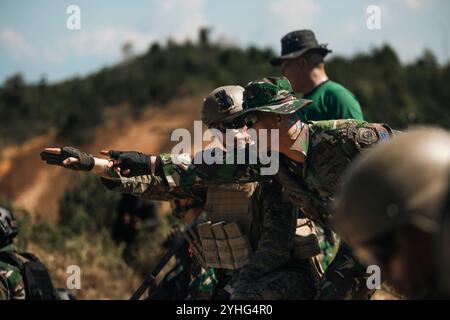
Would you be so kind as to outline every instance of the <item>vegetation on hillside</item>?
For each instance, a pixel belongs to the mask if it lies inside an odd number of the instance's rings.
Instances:
[[[151,104],[163,104],[175,97],[203,92],[222,84],[237,84],[244,85],[250,81],[264,76],[280,74],[280,70],[270,66],[268,62],[276,54],[271,50],[252,47],[245,49],[208,40],[208,30],[200,30],[198,41],[179,44],[169,41],[165,44],[153,43],[146,53],[125,59],[122,63],[108,67],[83,78],[76,78],[50,85],[44,79],[36,84],[26,84],[20,74],[13,75],[4,82],[0,89],[0,145],[22,141],[34,135],[56,128],[60,136],[67,138],[74,143],[80,143],[89,138],[93,128],[102,122],[104,108],[123,103],[130,103],[137,117],[144,106]],[[437,124],[449,127],[450,111],[450,91],[448,87],[450,80],[450,63],[440,66],[431,52],[427,51],[413,63],[404,66],[392,48],[386,45],[366,53],[362,53],[350,58],[332,56],[326,63],[331,78],[341,83],[355,93],[360,101],[367,118],[372,121],[382,121],[401,128],[411,123]]]

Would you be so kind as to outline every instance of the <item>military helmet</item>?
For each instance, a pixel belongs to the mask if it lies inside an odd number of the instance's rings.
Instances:
[[[367,152],[354,162],[347,172],[343,179],[343,188],[337,197],[336,204],[334,210],[333,222],[336,230],[342,237],[352,245],[367,244],[383,237],[404,226],[411,226],[429,233],[435,233],[439,228],[441,212],[449,183],[450,163],[450,133],[446,130],[430,127],[425,127],[400,134]]]
[[[217,88],[207,95],[203,101],[202,112],[202,120],[208,127],[212,125],[221,123],[226,118],[231,115],[242,111],[243,96],[244,88],[236,85],[231,85],[227,86],[222,86]]]
[[[3,243],[14,238],[18,233],[18,230],[17,223],[11,211],[1,206],[0,207],[0,243]]]

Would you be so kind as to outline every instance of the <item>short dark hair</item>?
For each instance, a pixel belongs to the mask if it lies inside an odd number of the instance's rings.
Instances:
[[[301,57],[303,57],[311,64],[315,67],[320,64],[324,63],[324,58],[325,56],[321,50],[315,50],[313,49],[308,51]]]

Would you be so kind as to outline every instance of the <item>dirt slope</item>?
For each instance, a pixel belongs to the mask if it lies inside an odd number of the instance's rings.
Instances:
[[[70,183],[71,178],[78,173],[47,165],[40,160],[39,153],[45,146],[65,146],[64,141],[57,141],[53,132],[26,142],[19,146],[9,147],[1,151],[0,158],[0,195],[5,196],[10,199],[16,204],[27,209],[32,213],[37,212],[52,219],[56,219],[59,200]],[[97,128],[93,140],[82,146],[76,146],[97,155],[101,149],[135,150],[153,154],[163,151],[170,151],[170,133],[177,128],[183,128],[192,129],[193,121],[200,119],[201,96],[196,97],[177,99],[165,106],[148,106],[139,120],[134,120],[130,117],[127,107],[123,106],[109,109],[105,125]]]

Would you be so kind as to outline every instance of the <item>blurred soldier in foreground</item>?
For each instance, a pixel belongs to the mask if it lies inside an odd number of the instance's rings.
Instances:
[[[241,180],[237,184],[230,180],[227,184],[208,186],[204,207],[205,215],[197,221],[195,228],[185,230],[184,234],[189,241],[194,255],[201,266],[208,270],[213,269],[218,280],[217,289],[212,298],[224,299],[312,299],[315,294],[317,274],[310,258],[316,255],[319,251],[317,240],[307,223],[302,228],[303,235],[296,235],[297,219],[297,209],[282,196],[282,188],[275,180],[267,179],[259,183]],[[161,157],[167,159],[179,156],[166,154],[159,157],[148,157],[146,161],[162,176],[150,175],[129,178],[119,175],[101,178],[107,188],[155,199],[155,195],[166,196],[179,192],[188,195],[203,186],[171,187],[165,181],[176,179],[176,171],[161,171]],[[225,86],[216,89],[206,97],[203,104],[202,119],[210,129],[217,129],[216,134],[226,147],[225,128],[231,124],[223,123],[223,118],[242,111],[243,88],[238,86]],[[247,145],[245,128],[237,128],[233,130],[233,140],[238,142],[237,148]],[[42,158],[51,164],[61,164],[68,156],[60,156],[57,149],[53,154],[44,153]],[[112,151],[107,154],[116,159],[120,156],[123,160],[127,155],[146,158],[146,155],[129,152]],[[81,163],[83,157],[79,157],[75,164]],[[232,153],[238,150],[227,150]]]
[[[439,288],[438,290],[442,293],[442,297],[446,299],[450,299],[450,272],[449,274],[450,266],[450,183],[449,184],[447,195],[446,203],[443,208],[442,213],[442,227],[438,239],[439,251],[437,255],[438,261],[436,262],[439,267]],[[450,175],[448,180],[450,181]]]
[[[409,298],[419,299],[424,298],[448,298],[448,288],[441,288],[442,283],[448,285],[448,269],[443,270],[442,266],[448,263],[449,246],[448,231],[448,200],[450,181],[450,133],[442,129],[432,128],[421,128],[412,130],[374,149],[359,160],[348,172],[344,180],[344,186],[336,206],[334,224],[344,238],[354,249],[360,259],[369,264],[377,264],[381,269],[381,277],[394,287],[397,291]]]
[[[6,208],[0,206],[0,300],[44,300],[67,299],[75,298],[63,290],[54,290],[49,274],[47,269],[37,257],[29,253],[18,253],[13,243],[13,239],[18,235],[18,228],[17,223],[11,211]]]

